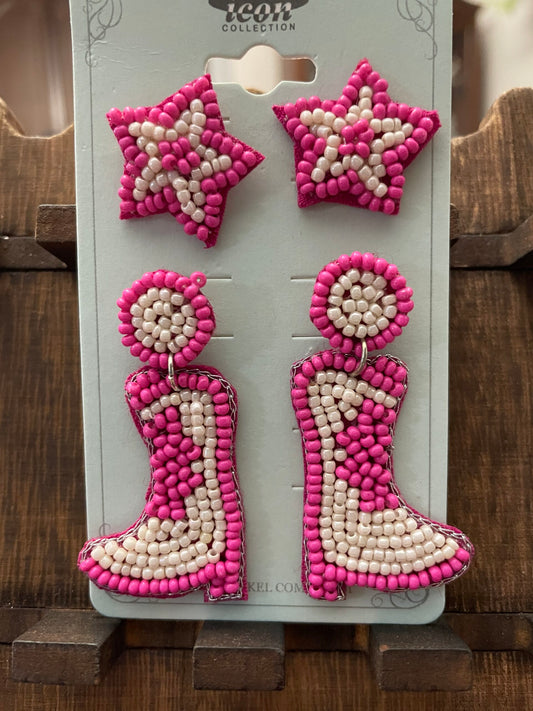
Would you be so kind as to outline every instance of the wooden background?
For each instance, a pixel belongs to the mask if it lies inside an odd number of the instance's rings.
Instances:
[[[88,609],[87,579],[76,571],[76,556],[86,534],[76,279],[75,271],[42,268],[58,265],[35,243],[29,225],[37,204],[68,201],[59,177],[72,171],[72,132],[49,139],[23,139],[5,107],[0,116],[0,160],[8,177],[17,174],[21,161],[14,143],[24,143],[25,161],[48,177],[27,195],[16,181],[6,181],[0,196],[0,228],[3,234],[0,251],[2,398],[0,429],[0,470],[2,497],[0,505],[0,689],[0,709],[128,710],[133,709],[290,709],[310,711],[361,708],[407,711],[414,709],[500,709],[503,697],[507,709],[533,709],[531,617],[533,566],[531,523],[532,424],[533,280],[525,258],[511,269],[456,269],[451,271],[449,492],[448,521],[469,533],[478,553],[470,572],[448,587],[446,609],[453,628],[461,630],[473,650],[473,689],[461,692],[380,692],[365,653],[369,633],[365,628],[286,625],[286,686],[281,692],[193,691],[191,647],[199,626],[194,623],[161,626],[131,623],[125,631],[127,648],[99,686],[60,686],[13,682],[10,669],[11,641],[40,618],[45,609]],[[505,95],[492,110],[478,135],[453,141],[453,201],[457,209],[453,250],[476,236],[498,236],[502,244],[521,245],[524,256],[532,233],[523,227],[533,212],[532,142],[523,128],[533,111],[533,90],[519,90]],[[419,676],[424,677],[423,657]]]

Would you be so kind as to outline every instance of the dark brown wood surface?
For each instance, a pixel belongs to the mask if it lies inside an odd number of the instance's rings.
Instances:
[[[283,625],[279,623],[257,622],[236,622],[206,621],[199,634],[193,650],[193,685],[195,689],[268,691],[282,689],[285,681],[285,649]]]
[[[532,476],[533,466],[533,397],[531,359],[533,348],[533,293],[531,271],[457,271],[451,273],[450,314],[450,372],[448,521],[468,532],[476,547],[476,556],[470,571],[447,588],[447,610],[465,612],[518,612],[533,610],[533,540],[529,533],[533,520]]]
[[[452,268],[498,268],[516,265],[531,268],[533,261],[533,214],[511,232],[491,234],[460,235],[452,241],[450,253],[450,261]]]
[[[370,634],[370,660],[374,670],[377,683],[380,689],[392,691],[468,691],[472,685],[472,653],[466,644],[443,622],[431,625],[421,625],[414,627],[406,625],[373,625]]]
[[[444,617],[446,621],[454,631],[468,646],[471,650],[486,651],[526,651],[533,656],[533,614],[523,613],[506,614],[498,613],[476,613],[472,614],[456,613],[447,613]]]
[[[7,270],[32,270],[37,269],[41,270],[60,269],[66,268],[63,262],[52,254],[44,247],[38,244],[33,235],[27,236],[18,236],[0,235],[0,269]]]
[[[0,163],[4,175],[8,177],[2,181],[0,193],[0,233],[6,235],[33,235],[35,226],[37,207],[43,203],[73,203],[75,199],[74,164],[74,131],[71,125],[61,133],[49,138],[25,136],[17,120],[4,101],[0,98]]]
[[[531,136],[531,117],[533,110],[533,87],[510,90],[497,99],[481,123],[480,128],[476,133],[453,140],[451,148],[451,202],[459,209],[460,234],[490,234],[513,231],[533,214],[533,142]]]
[[[0,488],[2,492],[0,507],[0,554],[3,562],[0,586],[0,606],[5,607],[64,607],[81,608],[89,606],[87,586],[76,570],[77,551],[85,539],[85,509],[76,278],[72,272],[0,272],[0,292],[3,304],[10,314],[10,323],[4,322],[1,335],[2,349],[2,405],[0,412]]]
[[[94,685],[100,683],[124,648],[123,632],[120,620],[105,618],[92,610],[50,610],[43,615],[42,619],[16,639],[12,645],[12,678],[18,681],[48,684],[71,684]]]
[[[35,228],[35,241],[64,263],[69,269],[75,269],[77,253],[76,246],[76,212],[75,205],[42,204],[38,206]]]
[[[344,711],[355,709],[381,711],[498,711],[503,707],[510,711],[528,711],[532,708],[533,682],[531,671],[531,657],[523,652],[473,654],[473,688],[463,692],[386,692],[378,689],[366,655],[347,652],[293,652],[286,656],[286,685],[284,690],[267,692],[225,691],[196,691],[191,687],[192,661],[190,652],[174,650],[126,650],[99,687],[46,686],[13,682],[9,676],[9,647],[0,645],[0,684],[5,711],[134,711],[147,709],[154,711]]]

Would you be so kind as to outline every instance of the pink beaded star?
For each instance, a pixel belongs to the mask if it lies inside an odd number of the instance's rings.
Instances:
[[[122,186],[118,192],[121,199],[120,219],[135,218],[170,212],[181,225],[187,234],[194,235],[209,247],[215,245],[223,217],[228,191],[246,177],[265,157],[225,130],[217,98],[209,75],[205,75],[187,84],[157,105],[137,108],[126,107],[123,111],[114,108],[106,115],[125,158]]]
[[[440,126],[438,113],[392,101],[387,92],[388,84],[371,66],[367,59],[362,59],[351,76],[338,101],[322,100],[316,96],[298,99],[295,104],[275,105],[273,111],[293,141],[299,206],[306,207],[321,201],[341,203],[391,214],[398,214],[405,180],[403,172],[432,138]]]

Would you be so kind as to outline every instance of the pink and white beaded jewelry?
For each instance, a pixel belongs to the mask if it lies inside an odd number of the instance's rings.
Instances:
[[[407,369],[404,363],[389,354],[367,358],[367,351],[382,348],[400,334],[409,321],[408,314],[413,307],[412,292],[394,265],[372,254],[355,252],[340,257],[324,267],[316,279],[310,312],[311,319],[335,350],[325,350],[295,363],[292,372],[292,401],[302,438],[305,471],[302,580],[307,593],[314,598],[330,600],[344,599],[346,587],[361,586],[390,592],[439,585],[453,580],[466,570],[474,552],[473,545],[463,533],[454,527],[431,520],[406,503],[394,482],[392,460],[393,438],[396,420],[407,390]]]
[[[337,100],[323,100],[316,96],[273,107],[273,111],[294,143],[294,154],[299,207],[306,207],[321,201],[341,203],[389,214],[398,214],[405,180],[403,171],[414,160],[440,127],[437,111],[429,111],[393,101],[387,93],[388,84],[364,58],[359,63]]]
[[[122,294],[118,302],[122,342],[147,365],[129,375],[125,383],[126,398],[133,420],[149,452],[151,476],[143,511],[135,523],[121,533],[89,539],[79,554],[78,566],[99,587],[114,593],[151,598],[174,598],[203,588],[205,601],[247,599],[244,538],[244,515],[236,470],[234,444],[237,419],[237,396],[231,384],[214,368],[202,366],[183,367],[194,359],[208,342],[215,327],[215,319],[211,305],[201,290],[207,280],[200,271],[186,277],[171,271],[159,270],[144,275]]]
[[[107,117],[124,156],[124,171],[119,192],[121,219],[137,218],[168,212],[180,223],[187,234],[194,235],[208,247],[215,246],[224,214],[228,192],[244,178],[263,160],[264,156],[225,130],[217,98],[209,75],[204,75],[185,85],[175,93],[154,106],[110,110]]]

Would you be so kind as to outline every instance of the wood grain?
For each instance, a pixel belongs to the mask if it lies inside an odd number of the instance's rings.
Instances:
[[[0,607],[0,644],[11,644],[14,640],[39,621],[46,611],[41,608]]]
[[[253,622],[228,622],[206,621],[199,634],[193,650],[193,685],[195,689],[212,690],[256,690],[269,691],[283,688],[285,677],[285,654],[283,624],[279,623]]]
[[[451,272],[450,319],[450,375],[448,521],[467,532],[476,547],[476,555],[469,571],[447,588],[447,607],[448,611],[477,612],[518,612],[533,610],[533,539],[531,535],[532,510],[531,473],[533,469],[533,392],[530,355],[533,351],[533,291],[531,287],[531,272],[525,271]]]
[[[285,624],[285,644],[287,650],[330,651],[368,651],[368,637],[369,629],[367,625],[334,624]]]
[[[65,269],[64,263],[42,246],[37,243],[33,235],[27,236],[18,236],[0,235],[0,269],[5,270],[50,270]]]
[[[75,269],[77,265],[76,234],[76,210],[75,205],[42,204],[38,206],[35,228],[35,239],[37,243],[59,259],[70,269]]]
[[[124,622],[125,645],[134,649],[139,647],[185,649],[192,649],[202,623],[194,621],[142,620],[129,619]]]
[[[533,88],[523,88],[510,90],[497,99],[481,123],[478,131],[468,136],[453,139],[451,143],[451,201],[459,209],[460,234],[491,234],[513,231],[533,214],[533,146],[530,129],[533,106]]]
[[[89,607],[88,585],[76,568],[77,554],[86,537],[78,323],[75,274],[68,272],[0,272],[0,288],[4,308],[10,317],[2,323],[2,406],[0,410],[0,486],[2,493],[0,508],[0,551],[2,562],[2,574],[0,578],[0,607]]]
[[[18,681],[46,684],[99,684],[123,650],[124,644],[120,620],[105,618],[93,611],[71,610],[51,610],[46,613],[38,623],[14,640],[12,647],[12,678]]]
[[[472,685],[472,654],[465,642],[453,632],[449,626],[442,622],[438,624],[410,626],[406,625],[372,625],[370,633],[370,658],[379,688],[391,691],[462,691],[470,689]]]
[[[450,254],[450,268],[488,268],[518,266],[531,268],[533,261],[533,214],[528,219],[511,232],[494,234],[458,235],[451,245]]]
[[[287,681],[285,690],[265,692],[229,691],[196,691],[191,687],[192,657],[191,652],[163,650],[126,650],[99,687],[54,686],[16,683],[9,678],[9,647],[0,645],[0,684],[5,708],[20,711],[128,711],[140,709],[155,711],[310,711],[345,711],[353,709],[380,711],[475,711],[500,711],[504,695],[506,710],[530,710],[533,696],[533,679],[531,673],[531,659],[526,653],[473,653],[473,689],[463,692],[388,692],[377,689],[366,655],[346,652],[317,653],[295,652],[287,655],[286,667]]]
[[[509,614],[479,613],[470,614],[460,613],[448,613],[444,616],[446,621],[458,636],[473,650],[488,651],[517,650],[533,653],[533,615],[522,613]]]
[[[61,133],[49,138],[25,136],[15,117],[4,101],[0,98],[0,162],[3,172],[9,178],[2,182],[0,193],[0,235],[33,235],[38,205],[44,203],[74,203],[75,199],[73,126],[68,127]]]

